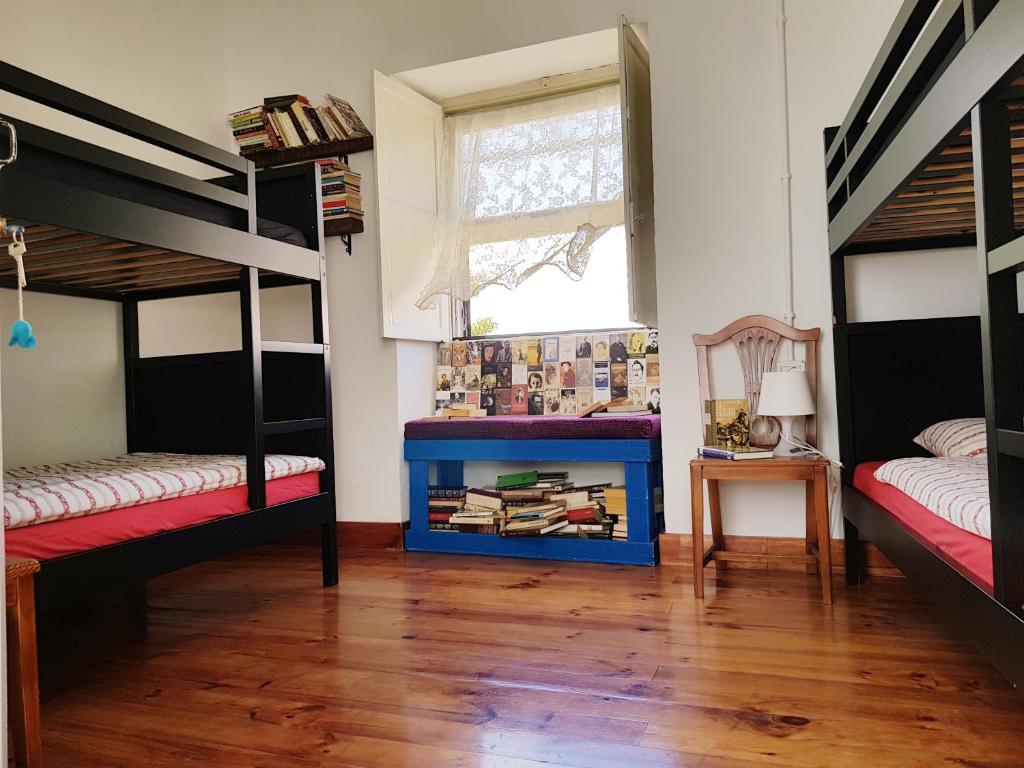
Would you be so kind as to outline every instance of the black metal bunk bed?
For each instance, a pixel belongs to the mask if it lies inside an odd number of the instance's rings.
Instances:
[[[1024,684],[1024,431],[1020,311],[1017,305],[1017,274],[1024,270],[1024,79],[1024,7],[1016,0],[906,0],[841,126],[824,132],[840,446],[844,470],[843,505],[848,583],[859,584],[863,577],[860,537],[873,542],[1013,684]],[[871,499],[851,486],[854,468],[860,462],[923,455],[911,439],[927,425],[947,418],[986,416],[992,539],[993,589],[984,589],[924,544]],[[979,316],[884,322],[848,322],[846,301],[846,255],[977,245],[981,301]]]
[[[28,290],[114,301],[122,303],[128,451],[245,454],[249,512],[47,561],[36,577],[36,594],[43,607],[109,588],[136,586],[146,579],[258,543],[320,526],[323,585],[336,585],[338,577],[325,256],[318,166],[309,164],[255,172],[253,164],[230,153],[0,61],[0,89],[211,167],[220,176],[204,181],[9,117],[17,135],[17,159],[0,169],[0,215],[26,229]],[[242,351],[141,358],[139,343],[139,304],[149,300],[235,291],[239,292]],[[259,288],[284,285],[309,285],[311,293],[313,343],[264,341],[261,337]],[[267,507],[264,456],[268,450],[318,456],[325,462],[318,494]],[[17,276],[13,266],[0,267],[0,285],[13,288]],[[0,159],[12,153],[11,135],[0,129]]]

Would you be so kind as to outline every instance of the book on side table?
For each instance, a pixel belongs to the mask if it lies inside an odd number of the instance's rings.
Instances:
[[[737,446],[730,448],[722,446],[704,446],[698,449],[699,454],[705,458],[734,460],[767,459],[774,457],[772,449],[766,449],[744,446],[743,447]]]

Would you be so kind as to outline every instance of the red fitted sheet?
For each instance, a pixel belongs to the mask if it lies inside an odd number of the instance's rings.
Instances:
[[[244,485],[113,510],[93,515],[62,520],[8,530],[5,535],[6,556],[30,558],[44,561],[198,524],[249,510],[247,499],[247,487]],[[271,506],[319,493],[319,472],[308,472],[268,481],[266,485],[267,505]]]
[[[874,471],[885,462],[868,462],[857,466],[854,475],[854,486],[888,512],[919,541],[924,544],[976,584],[991,593],[993,588],[992,546],[988,539],[966,531],[939,517],[909,496],[893,486],[875,479]]]

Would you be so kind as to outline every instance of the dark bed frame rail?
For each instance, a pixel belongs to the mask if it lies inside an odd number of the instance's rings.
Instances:
[[[13,119],[20,136],[18,160],[0,171],[0,210],[5,216],[215,259],[239,267],[233,278],[130,293],[31,283],[29,289],[117,301],[122,304],[127,440],[128,451],[225,452],[246,454],[249,511],[206,523],[45,562],[35,582],[43,607],[75,595],[128,585],[253,544],[319,526],[321,531],[323,585],[337,585],[338,576],[326,270],[319,169],[315,164],[256,172],[250,161],[0,61],[0,89],[229,173],[228,177],[200,180]],[[138,314],[141,301],[228,291],[238,293],[243,349],[236,352],[141,358]],[[314,337],[313,343],[263,342],[260,321],[260,287],[308,284]],[[318,495],[267,508],[263,458],[267,450],[317,455],[325,461]],[[151,192],[160,187],[222,206],[239,214],[233,228],[161,209]],[[130,199],[103,194],[102,181],[66,182],[62,170],[71,174],[83,165],[132,180],[139,195]],[[306,249],[255,235],[257,214],[297,228],[307,237]],[[8,137],[0,135],[0,154],[7,148]]]
[[[1019,72],[1021,59],[1020,41],[1024,35],[1024,17],[1014,0],[906,0],[845,120],[829,139],[826,154],[831,254],[840,252],[932,157],[935,151],[968,126],[971,109],[985,95],[1002,89]],[[931,243],[919,241],[914,248],[945,247],[944,236]],[[866,120],[875,111],[871,123]]]
[[[825,132],[834,333],[841,458],[845,466],[843,504],[848,584],[862,581],[861,535],[875,543],[1015,686],[1024,685],[1024,467],[1024,379],[1021,340],[1024,334],[1017,298],[1017,273],[1024,270],[1024,242],[1014,227],[1010,113],[1002,98],[1008,85],[1024,71],[1024,14],[1016,0],[906,0],[843,124]],[[857,463],[921,453],[910,439],[925,425],[946,418],[985,414],[987,424],[992,526],[994,590],[991,596],[903,528],[884,509],[849,486]],[[844,257],[856,253],[962,245],[976,242],[981,290],[981,318],[952,318],[874,323],[848,323]],[[976,222],[962,233],[876,247],[852,240],[952,136],[961,137],[969,125]]]
[[[304,280],[320,279],[315,244],[308,249],[255,235],[259,208],[255,167],[250,161],[87,95],[0,61],[0,89],[122,134],[179,156],[230,174],[228,178],[199,179],[12,118],[19,137],[19,158],[0,175],[0,208],[9,218],[54,225],[226,262],[247,265]],[[149,189],[160,188],[220,206],[232,214],[232,226],[218,225],[168,210],[151,201],[115,197],[79,184],[68,183],[53,174],[54,163],[86,166],[135,181],[142,196]],[[6,154],[10,143],[7,136],[0,131],[0,153]],[[318,243],[305,228],[304,232],[310,244]]]

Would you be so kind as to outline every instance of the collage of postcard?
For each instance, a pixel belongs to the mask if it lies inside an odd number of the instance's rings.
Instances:
[[[661,398],[658,330],[653,328],[537,337],[485,338],[447,342],[438,344],[436,379],[436,407],[438,411],[452,403],[468,404],[486,410],[488,415],[574,415],[598,401],[628,398],[635,404],[647,406],[652,412],[660,413]]]

